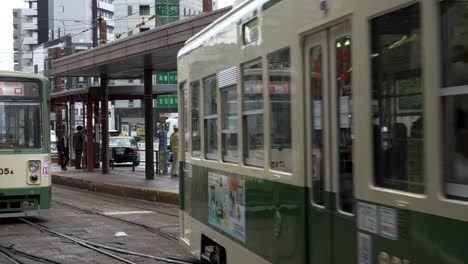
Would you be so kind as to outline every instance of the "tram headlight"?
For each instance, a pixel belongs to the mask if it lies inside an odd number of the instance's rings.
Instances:
[[[35,173],[39,170],[40,167],[40,163],[37,161],[30,161],[29,164],[29,168],[30,172]]]

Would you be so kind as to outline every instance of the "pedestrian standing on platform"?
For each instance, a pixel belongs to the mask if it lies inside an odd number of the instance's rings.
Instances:
[[[178,129],[177,125],[174,125],[174,131],[170,137],[170,146],[173,154],[171,170],[171,177],[177,177],[178,175]]]
[[[76,129],[77,130],[73,135],[73,148],[75,152],[75,167],[76,169],[80,169],[82,168],[81,165],[82,157],[84,142],[84,136],[82,132],[83,127],[81,126],[77,126]]]
[[[57,147],[59,153],[60,159],[61,170],[64,171],[68,170],[67,169],[67,164],[69,160],[69,140],[67,134],[64,132],[63,132],[59,139]]]

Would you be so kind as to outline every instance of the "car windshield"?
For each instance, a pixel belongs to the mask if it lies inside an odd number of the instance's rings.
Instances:
[[[110,138],[109,145],[109,146],[114,147],[132,147],[134,146],[133,142],[131,138]]]

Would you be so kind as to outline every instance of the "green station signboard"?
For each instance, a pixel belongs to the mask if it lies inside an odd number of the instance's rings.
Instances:
[[[158,3],[157,3],[156,6],[156,15],[159,16],[167,16],[178,17],[179,15],[179,5],[177,4]]]
[[[172,107],[177,107],[177,95],[162,95],[157,97],[157,107],[161,107],[165,108]]]
[[[155,75],[155,83],[158,84],[177,84],[177,72],[168,72],[166,73],[159,73]]]

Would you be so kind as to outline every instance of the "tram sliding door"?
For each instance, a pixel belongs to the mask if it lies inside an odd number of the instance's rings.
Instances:
[[[353,166],[352,155],[353,151],[352,128],[352,114],[351,110],[352,98],[351,73],[351,44],[350,25],[345,22],[310,35],[305,39],[304,54],[305,75],[307,87],[307,141],[308,145],[307,164],[309,193],[308,198],[308,249],[309,263],[356,263],[356,245],[353,186]]]

